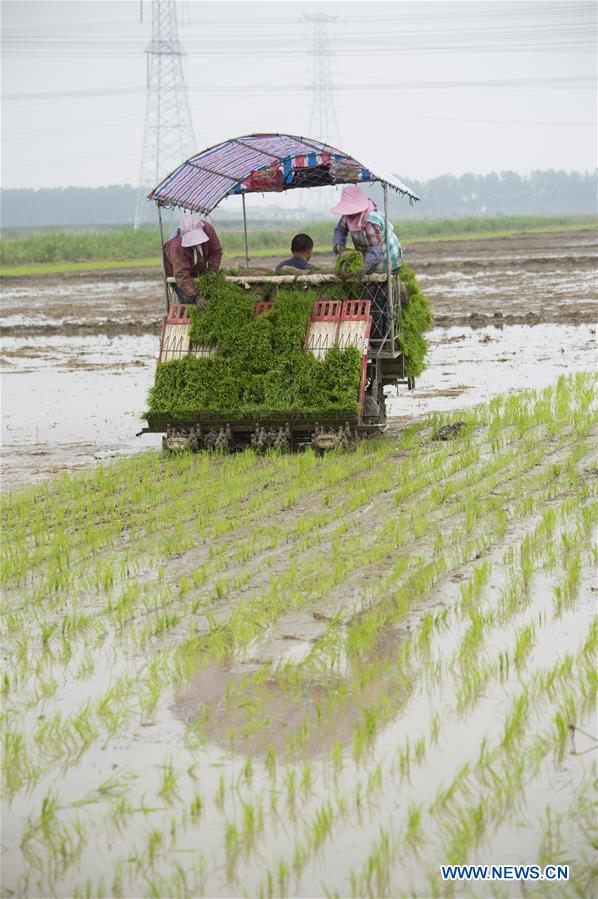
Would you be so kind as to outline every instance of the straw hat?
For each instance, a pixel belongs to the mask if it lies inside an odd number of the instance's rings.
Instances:
[[[331,209],[333,213],[341,215],[353,215],[365,211],[368,207],[369,199],[360,187],[352,185],[344,187],[338,204]]]

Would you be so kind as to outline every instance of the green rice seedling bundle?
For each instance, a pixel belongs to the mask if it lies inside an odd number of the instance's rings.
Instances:
[[[426,369],[425,360],[428,349],[428,343],[423,335],[432,325],[432,316],[428,300],[421,290],[413,272],[404,262],[400,269],[400,281],[406,285],[409,297],[409,302],[401,306],[400,335],[397,340],[398,346],[405,356],[406,370],[409,377],[419,376]]]
[[[347,250],[340,255],[335,264],[335,272],[337,276],[342,278],[356,274],[362,271],[364,266],[364,259],[362,253],[356,250]]]
[[[225,412],[335,410],[353,412],[357,410],[361,371],[361,356],[357,350],[332,348],[322,360],[304,351],[302,343],[317,294],[311,290],[279,290],[273,309],[254,316],[255,297],[220,276],[199,278],[199,290],[207,299],[207,309],[201,313],[192,308],[191,340],[203,344],[216,344],[216,354],[207,358],[187,357],[158,365],[156,380],[149,393],[149,407],[152,412],[213,411]]]

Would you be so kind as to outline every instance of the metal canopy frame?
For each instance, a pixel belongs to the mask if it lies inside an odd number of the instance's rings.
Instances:
[[[383,193],[385,228],[384,234],[387,262],[387,287],[389,315],[388,328],[377,355],[377,359],[388,339],[395,348],[393,279],[390,264],[390,240],[388,224],[388,187],[409,198],[410,205],[420,200],[419,196],[395,176],[386,176],[335,147],[306,137],[276,133],[256,133],[229,139],[206,149],[190,157],[167,175],[149,194],[147,198],[157,203],[161,241],[164,246],[161,208],[180,208],[208,216],[227,196],[240,195],[242,202],[243,226],[246,269],[249,270],[249,250],[245,196],[249,193],[263,193],[267,191],[243,187],[244,183],[253,172],[266,171],[275,162],[282,165],[301,156],[326,156],[338,162],[348,163],[366,174],[362,184],[380,183]],[[203,205],[185,201],[185,187],[190,180],[199,183],[202,176],[206,182],[214,178],[231,182],[231,186],[221,191],[213,204]],[[234,175],[228,170],[205,163],[214,154],[235,146],[239,148],[239,157],[232,155],[230,164],[236,166]],[[283,183],[277,194],[294,189],[313,189],[317,187],[330,187],[332,184],[301,184]],[[283,155],[275,154],[272,145],[278,142],[297,151]],[[356,184],[355,180],[335,179],[334,184]],[[169,304],[168,286],[164,269],[167,313]],[[401,306],[400,289],[397,289],[397,300],[399,315]],[[260,138],[267,144],[267,148],[259,146]],[[238,168],[242,161],[247,163],[245,168]],[[262,161],[257,165],[253,165],[261,157]],[[267,157],[268,161],[264,163],[262,157]]]
[[[191,156],[174,169],[149,193],[148,198],[164,207],[179,208],[208,215],[230,194],[263,193],[263,188],[250,189],[243,185],[252,173],[267,170],[274,161],[279,164],[289,163],[301,156],[326,156],[338,162],[348,163],[362,171],[364,183],[381,183],[408,197],[411,203],[421,199],[410,188],[394,175],[386,175],[376,167],[367,165],[340,149],[319,141],[301,136],[277,133],[257,133],[231,138]],[[280,186],[279,192],[313,186],[330,186],[330,184],[298,184],[287,181]],[[340,177],[330,183],[355,183],[355,179],[344,179]],[[228,186],[214,184],[214,179],[231,182]],[[214,162],[215,154],[220,158]],[[277,154],[277,144],[281,148]],[[202,189],[204,193],[200,202]]]

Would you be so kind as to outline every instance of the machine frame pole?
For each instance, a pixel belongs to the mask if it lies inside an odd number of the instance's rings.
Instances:
[[[388,307],[390,316],[390,335],[392,343],[391,351],[394,353],[396,348],[395,339],[394,306],[392,273],[390,257],[388,217],[389,213],[388,208],[388,184],[383,182],[384,213],[385,225],[385,234],[384,234],[386,250]]]
[[[246,270],[249,270],[249,263],[248,240],[247,224],[245,195],[243,192],[242,197],[243,223],[244,233],[245,256],[246,266]]]
[[[164,280],[165,294],[166,313],[168,316],[170,302],[169,299],[169,291],[165,267],[164,254],[164,238],[163,227],[160,204],[157,204],[158,215],[161,246],[161,255],[163,276]]]

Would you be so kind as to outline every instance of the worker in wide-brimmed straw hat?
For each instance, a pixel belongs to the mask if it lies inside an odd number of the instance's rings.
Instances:
[[[186,215],[181,218],[180,226],[169,238],[164,245],[164,258],[166,277],[174,277],[176,284],[172,286],[181,303],[195,304],[200,308],[205,308],[205,299],[197,294],[196,279],[199,275],[218,272],[222,261],[222,248],[214,227],[196,215]]]
[[[364,273],[387,272],[387,258],[385,228],[385,218],[377,210],[376,204],[355,184],[343,188],[341,198],[338,204],[332,208],[332,212],[341,216],[335,228],[333,236],[333,249],[337,255],[345,251],[348,237],[350,235],[354,248],[364,254]],[[395,271],[400,267],[402,260],[402,251],[400,243],[394,232],[392,224],[388,221],[388,244],[391,270]]]

